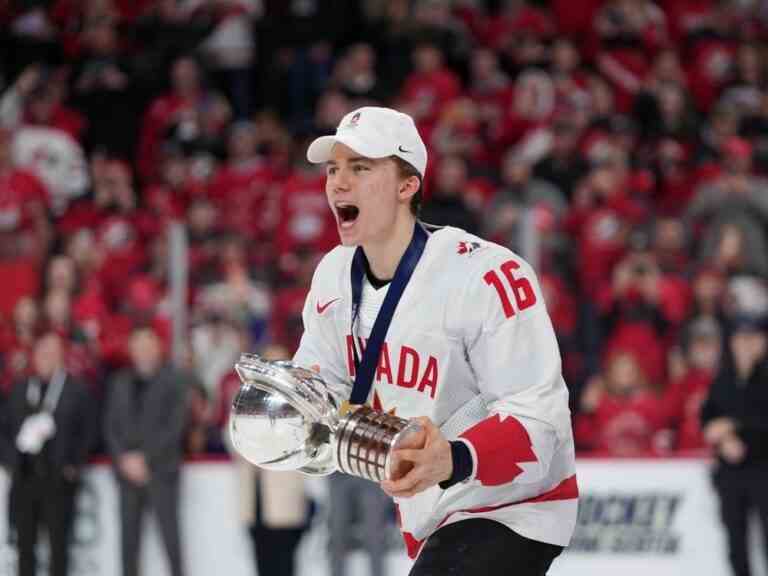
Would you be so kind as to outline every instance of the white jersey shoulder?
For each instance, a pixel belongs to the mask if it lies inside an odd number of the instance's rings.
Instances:
[[[312,283],[312,288],[313,292],[338,291],[340,287],[340,283],[343,279],[342,272],[348,270],[356,248],[339,245],[324,255],[316,267]]]
[[[475,330],[488,331],[524,312],[526,316],[539,316],[539,311],[546,312],[536,273],[528,262],[508,248],[486,240],[457,228],[445,227],[433,232],[434,253],[430,255],[431,267],[435,270],[437,281],[445,286],[444,293],[451,313],[445,327],[451,332],[465,332],[473,324]]]

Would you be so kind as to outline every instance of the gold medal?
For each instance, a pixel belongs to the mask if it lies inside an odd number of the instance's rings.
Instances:
[[[351,412],[353,412],[359,408],[363,406],[368,406],[368,404],[352,404],[349,400],[345,400],[341,403],[341,407],[339,409],[339,414],[342,418]]]
[[[339,414],[342,418],[352,411],[357,409],[362,405],[352,404],[347,400],[342,402],[342,403],[339,409]]]

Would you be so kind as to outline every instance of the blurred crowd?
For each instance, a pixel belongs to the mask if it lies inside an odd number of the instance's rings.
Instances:
[[[768,182],[763,178],[768,166],[768,10],[751,0],[552,0],[360,0],[8,0],[0,3],[0,382],[5,393],[32,371],[31,353],[40,334],[55,332],[64,339],[67,371],[86,383],[99,404],[107,403],[109,377],[131,363],[130,340],[136,325],[150,326],[168,352],[172,336],[169,224],[182,222],[188,235],[188,330],[180,367],[198,376],[190,386],[183,444],[187,455],[226,450],[220,432],[238,381],[231,369],[240,352],[277,344],[291,354],[301,333],[301,308],[319,256],[337,243],[336,226],[324,199],[324,170],[304,162],[307,140],[331,131],[346,112],[361,105],[386,103],[414,116],[430,150],[425,222],[459,226],[522,252],[535,261],[561,346],[580,450],[622,455],[700,450],[707,446],[699,427],[699,407],[718,368],[730,317],[747,314],[759,320],[768,313]]]

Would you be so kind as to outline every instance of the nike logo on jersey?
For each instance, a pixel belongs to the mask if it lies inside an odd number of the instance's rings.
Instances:
[[[341,298],[336,298],[329,301],[323,305],[321,305],[319,301],[318,301],[316,305],[316,309],[318,314],[321,315],[324,313],[327,308],[340,299]]]

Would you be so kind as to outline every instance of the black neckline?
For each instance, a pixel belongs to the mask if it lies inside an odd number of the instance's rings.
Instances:
[[[370,268],[370,265],[367,258],[363,259],[365,272],[367,278],[370,284],[377,290],[386,286],[391,282],[391,279],[384,280],[380,279],[375,276]]]

